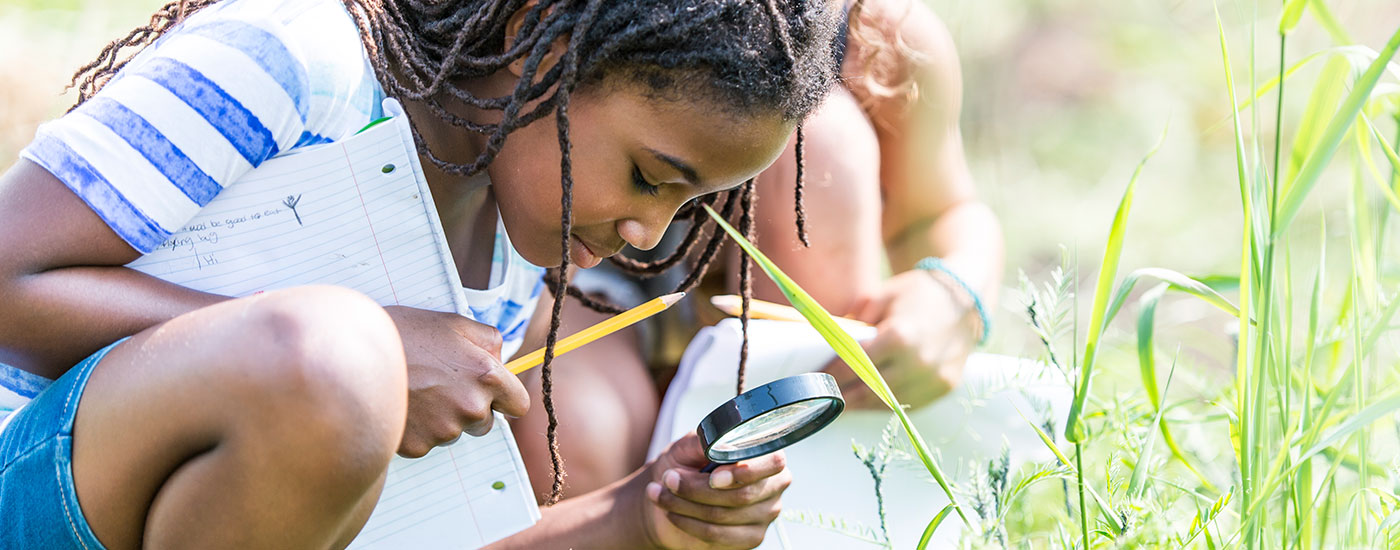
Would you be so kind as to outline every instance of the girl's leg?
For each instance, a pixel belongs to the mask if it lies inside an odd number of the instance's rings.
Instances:
[[[659,397],[640,353],[640,343],[634,326],[582,347],[556,359],[553,366],[553,399],[559,426],[558,440],[562,457],[567,467],[565,497],[582,495],[625,477],[644,463],[659,405]],[[552,485],[552,468],[546,434],[548,423],[542,400],[539,368],[520,375],[531,395],[532,407],[527,415],[511,423],[537,499],[542,503],[549,496]],[[565,301],[560,332],[561,338],[610,317],[588,309],[576,300]],[[536,315],[549,315],[547,292]]]
[[[404,429],[407,392],[404,358],[395,326],[380,307],[359,293],[332,287],[306,287],[230,301],[187,314],[141,333],[114,349],[95,369],[82,396],[74,429],[73,472],[82,510],[97,537],[109,548],[326,548],[347,542],[362,526],[379,493],[386,468]]]

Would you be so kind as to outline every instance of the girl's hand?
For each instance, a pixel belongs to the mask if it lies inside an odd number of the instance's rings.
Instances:
[[[734,464],[721,466],[710,473],[701,473],[700,469],[707,465],[698,437],[692,433],[675,442],[642,472],[645,493],[642,514],[646,533],[655,547],[669,550],[692,549],[750,549],[761,543],[770,523],[778,517],[781,510],[780,495],[791,484],[791,475],[785,466],[785,456],[781,451]]]
[[[948,392],[961,381],[963,368],[980,335],[980,322],[970,297],[927,272],[916,269],[893,276],[875,293],[858,299],[852,310],[855,318],[876,325],[877,334],[864,347],[888,384],[902,403],[916,408],[930,403]],[[824,369],[838,379],[848,406],[856,408],[875,408],[883,406],[877,397],[861,382],[844,362],[837,358]]]
[[[529,409],[529,396],[521,382],[504,368],[500,357],[501,337],[497,329],[452,313],[437,312],[401,306],[386,306],[386,310],[394,321],[402,339],[406,358],[409,393],[406,429],[397,453],[408,458],[422,457],[435,447],[455,440],[464,432],[476,436],[485,435],[493,425],[493,409],[514,417],[523,416]]]

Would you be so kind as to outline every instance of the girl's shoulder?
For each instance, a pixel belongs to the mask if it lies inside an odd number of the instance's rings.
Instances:
[[[223,189],[268,159],[296,148],[342,139],[380,115],[382,94],[352,18],[337,0],[227,0],[196,12],[145,49],[89,99],[57,120],[42,125],[22,156],[49,171],[83,198],[125,240],[140,252],[150,252]]]
[[[958,55],[951,34],[941,19],[926,3],[916,0],[867,0],[851,13],[848,37],[846,62],[842,68],[844,81],[869,115],[896,119],[917,101],[947,101],[943,89],[954,83],[961,84]],[[888,124],[893,121],[877,121],[877,125]]]
[[[161,40],[179,40],[182,36],[197,35],[234,46],[255,59],[291,93],[310,135],[296,145],[315,144],[348,136],[367,122],[382,116],[381,105],[384,96],[362,42],[360,29],[340,0],[226,0],[196,13]]]

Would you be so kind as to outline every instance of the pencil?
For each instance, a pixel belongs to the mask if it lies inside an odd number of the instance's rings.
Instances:
[[[762,319],[807,322],[799,311],[789,306],[774,303],[755,299],[750,299],[750,319]],[[742,297],[735,295],[717,295],[710,298],[712,305],[726,314],[737,317],[741,314]],[[870,325],[858,320],[841,317],[834,317],[837,323],[847,328],[858,327],[869,327]]]
[[[556,343],[555,350],[556,357],[642,320],[666,309],[684,297],[684,292],[661,296],[573,334]],[[513,360],[505,365],[512,374],[517,374],[543,364],[545,350],[543,348]]]

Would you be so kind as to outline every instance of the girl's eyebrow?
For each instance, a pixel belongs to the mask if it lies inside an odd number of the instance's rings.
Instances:
[[[698,186],[700,179],[697,172],[691,165],[680,159],[653,149],[647,148],[645,150],[650,153],[656,158],[668,164],[680,172],[683,176],[690,184]]]

